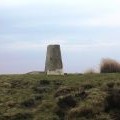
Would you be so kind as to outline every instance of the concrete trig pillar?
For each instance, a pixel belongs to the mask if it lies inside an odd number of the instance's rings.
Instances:
[[[45,71],[47,74],[48,75],[64,75],[63,70],[63,66],[61,54],[60,45],[48,45],[47,50],[46,60],[45,67]]]

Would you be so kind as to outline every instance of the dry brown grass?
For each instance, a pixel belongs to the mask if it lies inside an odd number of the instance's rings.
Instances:
[[[91,69],[86,70],[84,73],[85,74],[93,74],[97,72],[95,70],[91,68]]]
[[[108,59],[104,59],[101,61],[100,68],[100,72],[103,73],[116,73],[120,72],[120,63],[112,59],[106,58]]]

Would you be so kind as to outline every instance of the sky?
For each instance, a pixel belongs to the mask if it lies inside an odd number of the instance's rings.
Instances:
[[[26,73],[32,71],[43,71],[45,66],[45,61],[46,55],[47,45],[52,44],[60,44],[61,48],[63,63],[65,72],[83,72],[89,69],[93,68],[97,70],[99,69],[99,65],[102,58],[111,58],[120,61],[120,56],[119,52],[120,48],[120,0],[0,0],[0,74]]]

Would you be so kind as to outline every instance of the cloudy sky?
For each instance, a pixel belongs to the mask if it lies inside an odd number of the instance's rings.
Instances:
[[[0,0],[0,74],[17,73],[24,73],[35,70],[44,70],[46,51],[46,46],[49,44],[60,44],[62,52],[64,67],[65,72],[83,72],[89,68],[93,68],[97,69],[101,59],[104,58],[112,58],[120,61],[120,1],[118,0]]]

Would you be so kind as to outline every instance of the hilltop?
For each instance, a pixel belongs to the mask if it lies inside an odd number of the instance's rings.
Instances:
[[[114,74],[92,74],[76,75],[52,76],[47,76],[43,74],[33,74],[13,75],[1,75],[0,78],[0,120],[120,120],[120,74],[116,73]]]

